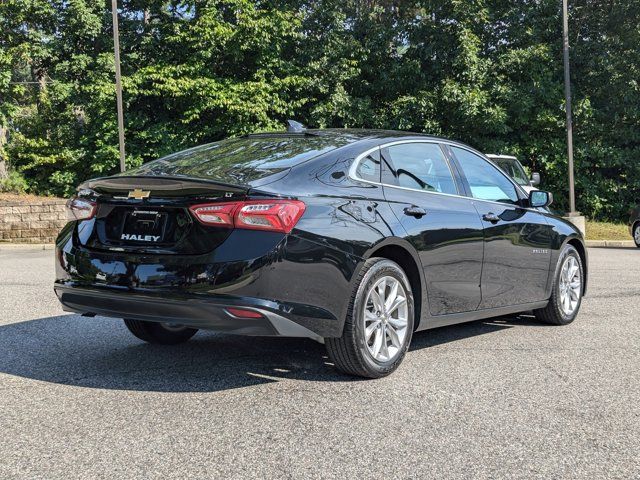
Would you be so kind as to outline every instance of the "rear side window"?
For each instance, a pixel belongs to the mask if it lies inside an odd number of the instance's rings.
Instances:
[[[379,183],[380,179],[380,163],[378,151],[375,151],[360,160],[356,167],[355,173],[357,177],[363,180]]]
[[[197,147],[170,155],[148,163],[128,172],[124,175],[160,175],[193,177],[213,180],[233,184],[249,184],[290,168],[317,156],[347,144],[349,140],[339,136],[261,135],[251,136],[225,140]]]
[[[481,157],[467,150],[456,147],[451,147],[458,161],[470,187],[472,196],[478,199],[514,204],[518,202],[518,197],[515,186],[508,180],[505,174]]]
[[[383,183],[418,190],[428,191],[451,194],[458,194],[451,170],[440,146],[435,143],[407,143],[388,147],[383,155],[385,164]]]

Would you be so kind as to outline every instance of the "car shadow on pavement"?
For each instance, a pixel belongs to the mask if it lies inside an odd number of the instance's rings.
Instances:
[[[291,338],[245,337],[201,331],[187,343],[175,346],[162,346],[145,344],[133,337],[119,320],[98,317],[94,319],[73,315],[62,315],[0,326],[0,373],[54,383],[84,387],[121,390],[172,392],[211,392],[276,382],[282,379],[353,382],[360,380],[334,371],[323,345],[311,340]],[[504,317],[498,320],[476,322],[415,333],[411,347],[412,351],[509,328],[528,321],[522,317]]]

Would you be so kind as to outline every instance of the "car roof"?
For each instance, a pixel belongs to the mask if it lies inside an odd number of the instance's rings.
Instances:
[[[380,140],[381,144],[388,140],[399,141],[419,138],[427,140],[444,142],[458,144],[469,147],[462,142],[432,135],[421,133],[395,130],[373,129],[327,128],[329,129],[306,129],[300,132],[263,132],[246,135],[249,137],[258,136],[281,136],[285,137],[306,136],[313,136],[336,137],[346,144],[352,144],[359,141],[370,140]]]

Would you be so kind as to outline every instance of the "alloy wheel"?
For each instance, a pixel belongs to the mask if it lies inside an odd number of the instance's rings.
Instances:
[[[409,311],[406,291],[401,282],[392,276],[383,276],[367,292],[364,311],[364,336],[368,351],[375,360],[381,362],[387,362],[395,359],[405,346],[407,336],[408,318]]]
[[[576,310],[580,301],[581,291],[581,273],[579,264],[577,260],[574,256],[568,256],[562,265],[559,284],[560,294],[560,302],[562,310],[565,315],[572,315]]]
[[[634,230],[634,240],[636,244],[636,245],[640,245],[640,224],[637,224]]]

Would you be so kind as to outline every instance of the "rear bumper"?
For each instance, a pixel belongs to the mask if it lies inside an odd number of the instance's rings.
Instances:
[[[317,339],[335,335],[334,329],[320,326],[313,331],[301,325],[298,316],[284,313],[291,310],[291,306],[260,299],[225,296],[215,297],[204,297],[192,296],[180,298],[167,298],[168,291],[162,294],[122,291],[99,288],[89,288],[56,283],[54,289],[65,311],[79,313],[90,316],[96,315],[119,318],[127,318],[146,321],[177,323],[192,327],[215,330],[228,333],[246,335],[301,337]],[[261,314],[263,318],[242,318],[234,316],[225,309],[229,307],[242,307]]]
[[[249,335],[275,335],[316,338],[339,337],[342,333],[352,279],[362,259],[352,255],[291,235],[286,238],[262,235],[250,230],[236,230],[213,252],[200,255],[175,255],[141,254],[89,249],[77,243],[72,223],[58,237],[56,252],[56,279],[54,289],[65,310],[82,314],[176,323],[206,329]],[[237,318],[224,310],[230,306],[249,308],[259,312],[264,318],[254,319]]]

